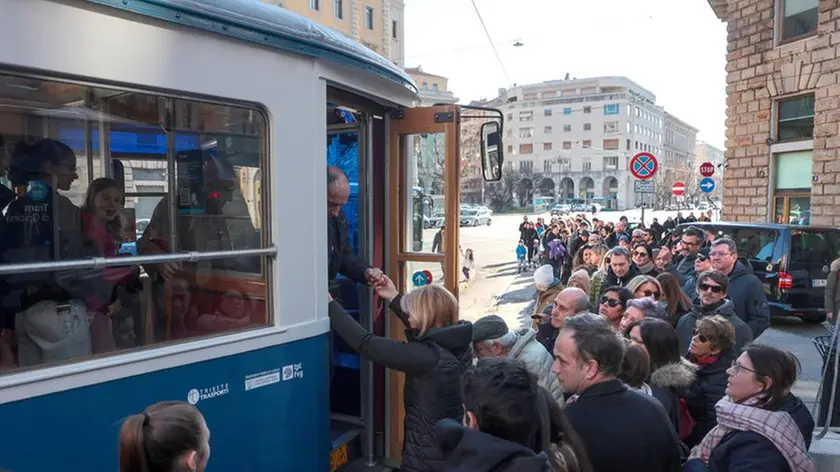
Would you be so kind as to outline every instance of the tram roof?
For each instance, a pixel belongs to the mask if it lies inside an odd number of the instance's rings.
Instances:
[[[286,9],[257,0],[85,0],[91,3],[100,4],[169,22],[183,25],[299,54],[306,55],[345,65],[384,77],[417,93],[418,87],[406,72],[381,55],[338,32]]]

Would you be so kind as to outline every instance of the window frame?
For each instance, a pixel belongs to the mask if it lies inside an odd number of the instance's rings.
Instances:
[[[333,0],[334,10],[334,17],[339,20],[344,20],[343,7],[343,0]]]
[[[816,98],[814,90],[806,93],[802,93],[780,97],[774,100],[773,105],[773,115],[772,113],[774,139],[775,143],[786,143],[807,141],[814,139],[814,131],[816,112]],[[808,97],[813,97],[814,101],[814,109],[810,118],[812,122],[812,127],[811,136],[782,140],[780,134],[782,123],[780,116],[782,103],[804,99]]]
[[[309,0],[309,8],[312,10],[316,11],[320,11],[320,0]]]
[[[392,40],[399,41],[399,35],[398,20],[392,20]]]
[[[366,5],[365,8],[365,26],[368,31],[375,31],[375,10],[372,6]]]
[[[120,267],[167,262],[192,262],[220,258],[207,256],[222,253],[229,255],[221,258],[252,257],[263,257],[263,268],[259,275],[266,288],[265,301],[267,322],[264,324],[217,334],[167,341],[81,358],[13,370],[0,374],[0,390],[9,389],[15,398],[24,399],[43,394],[88,386],[179,366],[207,358],[213,359],[241,352],[247,352],[276,344],[279,337],[288,331],[273,308],[278,293],[273,290],[276,279],[274,272],[279,250],[273,243],[273,208],[269,186],[272,169],[272,130],[275,124],[266,106],[261,103],[181,91],[168,90],[128,83],[89,79],[79,80],[54,71],[42,72],[26,72],[0,67],[0,75],[37,80],[50,83],[113,91],[128,94],[141,94],[174,102],[168,107],[170,115],[175,113],[174,101],[179,100],[202,105],[239,108],[258,113],[264,122],[264,134],[261,138],[261,155],[259,165],[261,201],[260,206],[262,227],[260,231],[260,247],[236,250],[179,252],[160,255],[103,257],[17,264],[0,264],[0,268],[28,266],[27,272],[40,273],[68,269],[68,262],[75,271],[90,268]],[[179,356],[164,367],[160,367],[160,360],[173,358]],[[89,172],[86,187],[95,180],[94,174]],[[111,176],[112,169],[102,161],[107,176]],[[123,159],[108,152],[111,161]],[[159,193],[140,193],[139,196],[157,196]],[[167,162],[167,175],[172,173]],[[30,384],[34,390],[26,393]],[[214,357],[213,352],[225,353]],[[86,159],[85,166],[91,163]]]
[[[784,27],[786,0],[775,0],[774,12],[776,12],[774,22],[774,36],[776,42],[776,46],[781,46],[789,44],[818,35],[819,33],[819,0],[816,0],[817,4],[817,21],[814,29],[809,32],[788,38],[784,38]]]

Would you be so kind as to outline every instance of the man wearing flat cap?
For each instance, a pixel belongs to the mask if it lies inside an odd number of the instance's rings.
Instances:
[[[475,322],[473,326],[473,343],[475,355],[478,359],[491,358],[509,358],[523,363],[527,370],[536,376],[540,386],[544,387],[556,400],[562,406],[564,401],[562,388],[557,378],[551,371],[553,360],[552,355],[535,339],[536,331],[527,328],[516,331],[510,331],[504,320],[497,315],[486,315]]]

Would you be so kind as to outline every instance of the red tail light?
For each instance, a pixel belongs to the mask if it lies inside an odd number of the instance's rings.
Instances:
[[[780,289],[793,289],[793,279],[791,274],[784,272],[779,272],[778,287]]]

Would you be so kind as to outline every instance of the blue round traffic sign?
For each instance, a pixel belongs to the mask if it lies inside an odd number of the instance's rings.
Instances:
[[[658,161],[653,155],[647,152],[640,152],[632,157],[629,164],[632,175],[636,178],[642,180],[646,180],[652,178],[656,173],[658,169]]]
[[[715,190],[716,184],[712,178],[708,177],[703,179],[702,179],[699,185],[701,190],[706,193],[710,193]]]
[[[426,286],[429,282],[429,278],[425,272],[426,271],[416,271],[412,276],[412,281],[415,287],[419,287]]]

